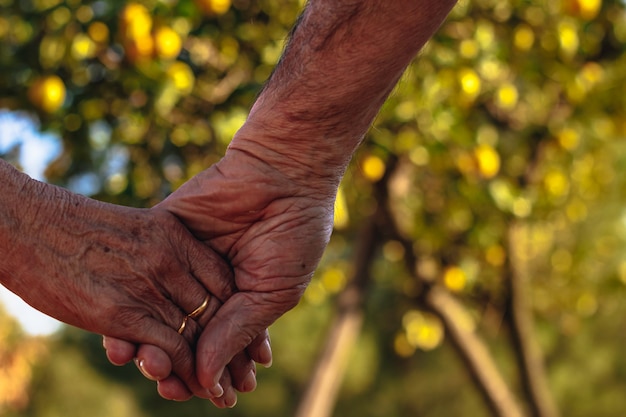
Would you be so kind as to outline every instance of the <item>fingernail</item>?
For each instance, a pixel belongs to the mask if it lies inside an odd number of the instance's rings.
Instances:
[[[224,395],[224,391],[221,385],[222,384],[217,383],[214,387],[209,390],[212,396],[216,398],[222,397]]]
[[[265,340],[263,344],[261,345],[259,355],[260,353],[261,365],[262,365],[267,368],[271,367],[271,366],[273,362],[272,352],[269,340]]]
[[[256,377],[255,372],[251,370],[245,378],[243,382],[243,392],[249,392],[254,391],[257,385]]]
[[[140,360],[134,357],[134,361],[137,367],[144,376],[148,379],[153,381],[157,381],[157,378],[148,373],[145,368],[145,363],[143,359]]]
[[[229,389],[225,396],[224,400],[224,404],[229,408],[234,408],[237,403],[237,396],[234,390],[233,389]]]

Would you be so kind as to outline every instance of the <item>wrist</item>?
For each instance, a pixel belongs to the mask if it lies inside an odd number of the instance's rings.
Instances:
[[[334,195],[352,155],[353,149],[334,149],[326,143],[325,138],[316,137],[317,132],[312,129],[308,132],[305,130],[295,131],[288,126],[281,127],[277,125],[269,126],[249,120],[234,137],[228,149],[226,156],[236,156],[239,165],[241,160],[247,160],[246,164],[252,164],[257,172],[263,172],[272,177],[280,177],[304,191],[313,190]]]

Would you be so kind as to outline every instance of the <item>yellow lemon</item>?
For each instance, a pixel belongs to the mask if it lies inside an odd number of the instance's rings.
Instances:
[[[167,70],[167,75],[175,87],[180,93],[184,94],[188,94],[192,91],[195,80],[195,77],[190,67],[186,64],[182,62],[178,61],[171,64]]]
[[[147,8],[141,4],[137,3],[129,3],[122,11],[120,17],[120,24],[123,35],[127,39],[137,39],[149,36],[152,29],[152,18]]]
[[[154,42],[151,36],[145,36],[139,38],[127,39],[124,43],[125,52],[127,57],[129,61],[135,63],[152,55],[154,50]]]
[[[498,107],[504,110],[513,110],[516,106],[518,102],[519,94],[517,88],[514,84],[510,83],[505,83],[498,88],[495,99],[496,103]]]
[[[482,177],[487,179],[492,178],[499,172],[500,166],[500,157],[496,150],[491,146],[486,144],[482,144],[475,148],[474,153],[477,163],[479,171]]]
[[[205,13],[209,15],[221,15],[226,13],[230,9],[231,5],[231,0],[197,0],[197,3],[200,9]]]
[[[28,96],[31,103],[40,109],[48,113],[53,113],[61,108],[65,100],[66,94],[66,88],[62,80],[57,75],[50,75],[37,79],[31,86],[28,92]]]
[[[449,267],[444,271],[443,281],[446,287],[454,292],[458,292],[464,289],[467,281],[467,277],[465,273],[461,268],[457,267]]]
[[[580,11],[580,16],[586,20],[590,20],[594,19],[597,15],[602,5],[602,0],[578,0],[579,7]]]
[[[383,160],[377,156],[373,155],[369,155],[363,159],[361,164],[361,168],[365,176],[369,181],[374,182],[380,180],[383,176],[385,172],[386,168],[385,164]]]
[[[595,18],[598,14],[602,6],[602,0],[562,0],[562,7],[564,11],[571,15],[580,17],[586,20],[591,20]]]
[[[166,26],[164,26],[157,29],[154,34],[155,52],[160,58],[167,59],[172,59],[178,56],[182,48],[182,40],[178,33],[171,28]]]
[[[107,42],[109,38],[109,29],[107,25],[101,22],[97,21],[90,24],[87,30],[88,35],[94,42],[101,43]]]
[[[458,75],[462,91],[467,98],[473,100],[480,94],[481,90],[481,80],[477,73],[473,69],[465,68],[460,71]]]

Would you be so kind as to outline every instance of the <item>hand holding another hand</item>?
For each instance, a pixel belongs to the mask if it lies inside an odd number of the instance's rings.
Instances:
[[[273,322],[298,303],[321,257],[332,230],[336,183],[310,181],[306,183],[296,180],[303,175],[288,168],[281,170],[268,163],[266,157],[276,158],[265,154],[263,149],[248,145],[247,135],[261,133],[244,126],[237,135],[224,158],[215,165],[193,178],[155,208],[170,211],[197,237],[224,257],[232,266],[237,290],[220,308],[206,326],[199,337],[196,350],[196,372],[201,385],[216,392],[226,369],[234,376],[232,363],[243,363],[248,358],[264,364],[272,357],[262,354],[252,355],[251,351],[269,352],[269,345],[265,330]],[[167,369],[167,356],[153,348],[141,347],[136,353],[143,358],[144,366],[155,369]],[[176,379],[166,378],[158,388],[163,395],[168,389],[169,399],[176,392],[176,399],[185,399],[186,390]],[[135,352],[133,347],[109,338],[106,345],[125,354],[119,355],[120,363],[130,360]],[[233,384],[238,391],[248,391],[240,379]],[[250,346],[247,357],[241,357],[246,348]]]
[[[66,190],[32,180],[0,160],[0,173],[5,185],[0,201],[0,253],[4,254],[0,267],[1,283],[39,310],[68,324],[135,344],[157,347],[168,360],[155,363],[166,363],[167,369],[151,369],[156,375],[173,374],[198,396],[211,399],[218,394],[205,389],[198,383],[195,371],[195,342],[201,331],[218,309],[235,291],[231,269],[221,257],[191,235],[175,216],[163,209],[136,209],[98,202],[72,193]],[[240,380],[249,374],[254,365],[250,359],[233,363],[234,383],[246,385]],[[206,301],[203,311],[194,318],[186,317]],[[231,384],[228,374],[222,384],[227,388]],[[113,359],[120,353],[114,349],[108,352]]]

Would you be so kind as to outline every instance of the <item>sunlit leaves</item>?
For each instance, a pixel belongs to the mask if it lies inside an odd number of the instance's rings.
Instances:
[[[513,42],[516,48],[522,51],[527,51],[531,49],[535,41],[535,35],[532,28],[526,24],[519,24],[515,29],[513,36]]]
[[[570,57],[574,55],[577,51],[579,46],[578,27],[573,21],[565,20],[559,23],[558,30],[559,42],[561,50],[565,56]]]
[[[400,337],[400,339],[396,339],[396,352],[404,356],[408,356],[412,350],[418,348],[424,350],[431,350],[439,346],[443,339],[443,327],[441,321],[433,314],[415,310],[411,310],[404,314],[402,321],[404,332]]]
[[[147,39],[151,37],[152,23],[153,25],[152,17],[148,9],[143,4],[130,2],[126,5],[120,14],[120,32],[124,40],[137,40],[139,44],[143,41],[148,42]]]
[[[344,229],[348,226],[349,222],[349,214],[348,203],[347,205],[345,194],[342,187],[340,187],[337,193],[334,205],[334,228],[338,230]]]
[[[495,104],[501,109],[507,111],[512,111],[516,107],[519,98],[519,94],[516,86],[512,83],[505,83],[497,88],[495,99]]]

